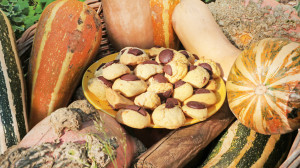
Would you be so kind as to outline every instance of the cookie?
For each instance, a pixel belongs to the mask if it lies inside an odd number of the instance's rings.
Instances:
[[[194,64],[195,60],[195,56],[189,52],[185,50],[179,50],[181,51],[177,51],[182,54],[188,59],[189,63]]]
[[[150,126],[151,122],[151,118],[148,112],[144,109],[138,106],[134,105],[129,105],[131,106],[127,106],[123,109],[121,109],[117,112],[116,117],[116,119],[118,122],[131,127],[134,128],[141,129]]]
[[[203,88],[202,88],[195,90],[193,95],[189,98],[184,101],[185,106],[188,102],[193,101],[199,102],[205,105],[207,106],[205,107],[208,107],[215,104],[217,102],[217,98],[214,92],[211,91]]]
[[[163,67],[163,71],[165,72],[165,76],[168,80],[170,83],[174,83],[178,81],[184,77],[185,77],[188,71],[188,65],[181,62],[173,61],[167,64]]]
[[[165,48],[167,49],[164,49],[156,56],[155,61],[159,63],[166,64],[172,62],[180,62],[184,64],[189,64],[189,62],[185,55],[182,54],[175,50],[169,48]]]
[[[105,99],[106,101],[106,88],[111,88],[112,86],[112,82],[107,80],[102,76],[100,76],[96,78],[91,78],[88,82],[88,90],[89,90],[99,99],[104,101]]]
[[[94,77],[104,76],[103,75],[103,68],[105,64],[106,63],[102,63],[96,70],[94,73]]]
[[[196,119],[202,121],[206,120],[208,116],[208,112],[207,108],[204,104],[194,101],[190,101],[188,102],[183,106],[182,107],[183,112],[188,116],[194,119]]]
[[[183,112],[179,106],[177,105],[172,101],[168,101],[168,98],[166,103],[159,106],[153,111],[152,116],[153,123],[158,126],[164,128],[171,129],[175,129],[180,127],[185,123],[186,119]]]
[[[149,60],[149,57],[147,53],[143,50],[139,48],[135,47],[126,47],[120,51],[121,53],[120,57],[120,61],[122,64],[129,65],[137,65],[147,60]]]
[[[130,73],[130,68],[125,65],[118,62],[120,61],[116,60],[114,61],[112,61],[105,64],[102,68],[102,73],[104,78],[108,80],[113,80],[125,74]]]
[[[175,98],[181,101],[182,102],[188,98],[192,96],[193,92],[193,88],[190,84],[180,80],[181,81],[177,81],[174,85],[173,99],[174,98]]]
[[[209,80],[210,76],[207,70],[206,70],[200,66],[190,65],[189,67],[189,71],[186,75],[182,80],[190,84],[194,87],[197,88],[201,88],[207,84]]]
[[[147,89],[147,83],[144,81],[140,79],[136,76],[132,74],[126,74],[114,81],[113,86],[112,85],[113,90],[121,92],[124,96],[128,97],[132,97],[140,94],[146,91]]]
[[[204,87],[204,88],[212,91],[216,91],[217,89],[217,84],[215,80],[212,79],[208,81],[208,82]]]
[[[110,88],[107,88],[106,91],[106,99],[110,105],[111,105],[113,109],[118,109],[123,108],[128,105],[134,105],[133,101],[132,101],[127,98],[123,96],[119,93]]]
[[[135,69],[134,70],[135,75],[141,79],[143,80],[147,80],[149,77],[159,73],[163,73],[163,66],[157,63],[156,61],[152,60],[148,60],[146,61],[145,61],[141,64],[137,65]]]
[[[161,101],[159,97],[156,93],[152,92],[147,92],[143,93],[135,97],[134,102],[137,105],[148,109],[152,109],[152,110],[154,109],[161,104]]]
[[[213,61],[209,59],[206,59],[202,57],[203,58],[201,58],[193,64],[196,65],[201,66],[209,71],[211,70],[212,78],[217,78],[221,76],[221,71],[219,67],[216,63],[216,62]]]
[[[148,80],[149,85],[147,89],[148,92],[153,92],[157,94],[161,99],[162,100],[166,99],[167,98],[171,97],[171,96],[173,92],[173,86],[170,82],[169,84],[168,81],[162,74],[156,74]]]
[[[164,47],[156,46],[155,46],[149,49],[149,57],[152,58],[157,56],[161,51],[165,49]]]

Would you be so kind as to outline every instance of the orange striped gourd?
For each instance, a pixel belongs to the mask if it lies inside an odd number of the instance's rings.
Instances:
[[[29,74],[30,102],[30,127],[32,127],[56,109],[67,105],[78,83],[81,79],[83,73],[90,62],[96,54],[101,42],[101,24],[100,19],[95,11],[84,3],[77,0],[57,0],[48,5],[42,14],[37,27],[30,60]]]
[[[179,45],[179,41],[173,29],[172,24],[172,14],[176,5],[181,1],[179,0],[150,0],[151,15],[153,28],[153,35],[154,45],[165,47],[169,48],[178,49]]]
[[[228,100],[230,108],[237,118],[246,126],[262,134],[281,134],[290,132],[300,127],[300,71],[300,43],[290,41],[286,39],[282,39],[268,38],[255,43],[241,53],[236,60],[231,70],[226,84]]]

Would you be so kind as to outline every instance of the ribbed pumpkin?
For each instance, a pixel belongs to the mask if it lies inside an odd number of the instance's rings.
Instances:
[[[31,128],[48,115],[55,110],[68,104],[74,90],[81,79],[83,73],[89,64],[94,58],[100,45],[101,39],[101,23],[100,18],[95,11],[84,3],[77,0],[57,0],[48,5],[42,14],[37,27],[33,44],[29,65],[29,86],[31,99],[30,108],[30,119],[29,124]]]
[[[300,44],[284,39],[268,38],[255,43],[241,53],[236,60],[231,70],[226,84],[229,107],[242,124],[262,134],[281,134],[290,132],[300,127],[300,92]]]

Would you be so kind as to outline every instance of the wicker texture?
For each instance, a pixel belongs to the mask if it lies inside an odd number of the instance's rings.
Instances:
[[[17,46],[18,52],[22,65],[23,72],[26,74],[28,70],[28,66],[29,62],[30,52],[34,37],[35,31],[36,31],[37,23],[27,29],[17,41]],[[97,12],[100,17],[102,25],[102,37],[101,44],[99,50],[99,51],[96,57],[97,60],[101,58],[102,57],[106,56],[115,52],[115,51],[109,41],[108,38],[105,22],[104,22],[102,6],[101,0],[86,0],[85,3],[91,7]]]

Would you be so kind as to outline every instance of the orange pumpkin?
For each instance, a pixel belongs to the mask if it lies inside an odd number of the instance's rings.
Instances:
[[[241,53],[236,60],[231,70],[226,84],[229,107],[238,119],[246,126],[262,134],[283,134],[300,128],[300,80],[300,44],[296,42],[292,42],[285,39],[268,38],[255,43]]]
[[[31,101],[30,108],[30,121],[29,123],[31,128],[45,117],[58,108],[66,106],[69,101],[74,90],[81,79],[83,73],[96,54],[100,45],[101,39],[101,23],[100,18],[96,12],[84,3],[77,0],[57,0],[48,5],[42,14],[37,26],[30,59],[29,68],[29,85]]]

